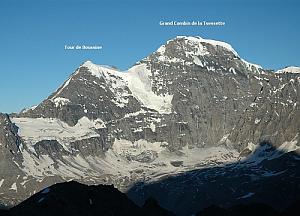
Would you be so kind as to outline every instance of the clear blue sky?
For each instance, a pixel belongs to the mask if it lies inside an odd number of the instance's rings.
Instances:
[[[220,40],[230,43],[243,58],[266,68],[277,69],[290,65],[300,66],[300,11],[300,1],[296,0],[198,0],[105,0],[42,0],[0,0],[0,24],[1,28],[0,37],[0,112],[14,112],[39,103],[62,84],[67,77],[85,60],[90,60],[97,64],[114,65],[121,69],[126,69],[137,61],[151,53],[168,40],[178,35],[198,35],[204,38]],[[225,21],[226,25],[222,27],[163,27],[158,25],[160,20],[190,20]],[[101,51],[72,51],[64,50],[64,44],[95,44],[104,46]]]

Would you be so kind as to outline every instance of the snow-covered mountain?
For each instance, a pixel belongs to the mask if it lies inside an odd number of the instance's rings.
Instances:
[[[95,64],[89,61],[85,62],[52,94],[38,105],[13,115],[0,114],[0,199],[3,203],[14,205],[42,188],[57,182],[76,180],[86,184],[114,184],[122,191],[126,191],[140,182],[148,183],[158,182],[165,178],[195,170],[203,170],[215,167],[224,167],[251,159],[252,163],[243,163],[242,167],[257,167],[267,159],[278,161],[286,153],[297,153],[299,143],[300,121],[299,101],[300,77],[298,73],[271,73],[260,66],[244,61],[228,43],[195,37],[186,37],[182,36],[168,41],[147,57],[138,62],[127,71],[119,71],[111,67]],[[271,155],[268,148],[261,148],[261,143],[267,141],[278,150],[273,149]],[[295,166],[299,159],[295,156],[293,162],[281,166]],[[242,197],[246,192],[242,191],[234,195]],[[266,176],[261,175],[257,177],[263,182]],[[175,185],[179,192],[181,186]]]
[[[288,66],[290,67],[286,67],[280,70],[276,71],[276,73],[300,73],[300,67],[292,66]]]

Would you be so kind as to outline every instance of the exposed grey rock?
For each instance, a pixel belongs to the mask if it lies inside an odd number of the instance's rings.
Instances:
[[[100,77],[94,77],[88,70],[90,69],[81,65],[73,74],[60,88],[34,109],[30,109],[27,111],[19,114],[19,116],[38,118],[38,117],[51,118],[57,118],[67,123],[73,127],[81,117],[85,116],[91,119],[101,118],[104,121],[109,121],[123,117],[125,113],[128,113],[138,111],[140,107],[136,99],[131,96],[124,98],[128,100],[128,105],[122,109],[113,102],[116,95],[111,90],[113,83],[118,81],[123,82],[120,78],[108,73]],[[70,100],[70,103],[63,105],[58,103],[57,106],[51,98],[55,98],[57,97],[66,98]],[[114,89],[117,91],[122,91],[123,94],[128,93],[129,89],[127,88],[123,89]],[[105,75],[109,76],[109,80],[106,76]]]

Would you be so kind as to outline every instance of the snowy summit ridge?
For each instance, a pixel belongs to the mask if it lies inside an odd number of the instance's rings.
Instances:
[[[185,39],[191,41],[195,43],[207,43],[216,46],[220,46],[226,49],[231,52],[238,57],[240,56],[238,54],[231,45],[225,42],[216,40],[209,39],[205,39],[199,36],[177,36],[176,39],[180,38]]]

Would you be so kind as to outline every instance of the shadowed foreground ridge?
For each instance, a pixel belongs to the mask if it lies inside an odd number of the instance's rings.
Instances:
[[[156,203],[152,201],[143,208],[140,207],[135,204],[124,194],[119,191],[111,185],[88,186],[71,180],[71,182],[59,183],[52,186],[41,191],[8,211],[3,211],[2,215],[10,216],[18,215],[29,216],[57,216],[64,215],[81,216],[112,215],[116,216],[137,215],[142,215],[151,216],[149,215],[169,216],[174,215],[163,209]]]
[[[216,206],[211,206],[207,208],[203,209],[203,210],[196,214],[196,216],[252,216],[256,215],[271,216],[291,216],[298,215],[299,211],[300,201],[296,201],[291,205],[287,208],[282,211],[278,211],[271,207],[265,204],[255,203],[244,205],[246,204],[237,205],[227,209]]]
[[[160,207],[157,201],[153,198],[148,198],[142,207],[137,206],[122,193],[110,185],[87,186],[74,181],[71,182],[61,183],[54,185],[39,192],[10,210],[0,210],[0,216],[14,216],[16,215],[33,216],[37,215],[42,216],[54,215],[58,216],[62,215],[87,216],[101,215],[104,216],[134,215],[157,216],[174,216],[176,215]],[[297,200],[283,210],[279,211],[266,204],[258,203],[239,204],[228,208],[223,208],[213,205],[203,209],[197,213],[191,215],[200,216],[251,216],[255,215],[274,216],[288,216],[297,215],[300,209],[300,200]]]

